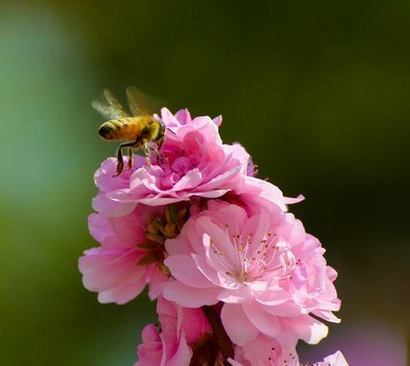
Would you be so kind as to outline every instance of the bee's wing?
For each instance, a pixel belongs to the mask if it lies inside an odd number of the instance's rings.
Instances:
[[[152,115],[154,111],[159,110],[162,105],[161,101],[151,96],[148,96],[142,92],[137,88],[133,86],[129,86],[126,90],[129,106],[131,112],[133,116],[144,115]]]
[[[121,104],[112,92],[107,89],[104,89],[104,97],[106,102],[102,102],[98,100],[92,102],[92,107],[104,116],[104,117],[109,119],[118,118],[118,119],[123,118],[129,117],[129,114],[126,112]]]

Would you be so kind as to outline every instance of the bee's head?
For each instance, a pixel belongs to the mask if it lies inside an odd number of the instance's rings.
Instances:
[[[111,139],[112,127],[109,125],[105,123],[101,125],[98,130],[98,134],[104,139]]]

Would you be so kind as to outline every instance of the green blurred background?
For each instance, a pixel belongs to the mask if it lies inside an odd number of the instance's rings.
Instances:
[[[402,357],[394,365],[403,366],[407,332],[410,328],[409,202],[410,76],[410,3],[397,1],[231,1],[143,1],[23,2],[2,0],[0,7],[0,81],[1,145],[0,227],[1,243],[0,270],[0,365],[130,365],[135,358],[134,351],[142,325],[154,319],[153,305],[143,296],[125,306],[98,304],[95,294],[85,291],[76,263],[83,250],[94,245],[87,231],[86,220],[95,190],[92,175],[102,160],[113,153],[116,146],[102,142],[95,133],[102,120],[89,105],[105,86],[119,93],[130,84],[166,101],[172,111],[188,106],[193,114],[223,115],[222,135],[226,142],[240,141],[252,154],[262,177],[268,177],[291,197],[303,192],[307,200],[291,208],[311,233],[319,237],[327,249],[327,259],[340,273],[337,285],[343,304],[341,326],[332,326],[330,336],[318,347],[301,349],[312,362],[315,355],[342,348],[354,366],[374,363],[359,363],[357,354],[378,358],[390,352]]]

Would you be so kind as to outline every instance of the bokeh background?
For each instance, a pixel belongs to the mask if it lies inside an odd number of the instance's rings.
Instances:
[[[337,284],[343,302],[342,321],[318,347],[300,347],[307,362],[341,348],[352,365],[405,366],[410,318],[409,212],[410,102],[410,3],[405,1],[243,1],[169,1],[153,0],[60,2],[46,1],[0,1],[0,121],[1,125],[0,236],[0,365],[130,365],[135,359],[134,351],[142,325],[154,319],[154,306],[143,296],[124,306],[98,304],[95,294],[83,289],[76,259],[93,244],[85,223],[95,191],[92,175],[103,159],[113,154],[116,146],[100,141],[95,132],[102,120],[89,105],[105,86],[119,93],[130,84],[165,101],[172,111],[188,106],[194,115],[224,115],[221,133],[226,142],[240,141],[253,156],[262,177],[268,177],[291,197],[303,192],[307,200],[290,208],[305,224],[308,231],[319,237],[327,248],[327,259],[340,273]]]

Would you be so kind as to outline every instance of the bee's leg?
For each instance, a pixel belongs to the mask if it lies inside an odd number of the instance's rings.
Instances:
[[[124,166],[122,151],[122,145],[120,145],[117,150],[117,174],[113,176],[115,177],[119,176],[123,170]]]
[[[144,153],[148,158],[150,154],[150,150],[147,142],[145,140],[143,146]]]
[[[162,138],[156,141],[156,146],[153,146],[152,149],[154,152],[156,156],[156,160],[160,163],[164,162],[163,161],[163,157],[160,152],[162,145],[164,141],[164,137],[162,137]]]
[[[159,140],[158,142],[157,140],[157,153],[159,154],[164,141],[164,136],[162,136]]]
[[[132,168],[133,160],[133,151],[131,146],[128,151],[128,169],[131,169]]]
[[[143,146],[144,153],[146,156],[146,161],[148,166],[151,166],[152,164],[150,157],[150,149],[147,141],[144,141]]]
[[[133,142],[129,143],[124,143],[120,145],[119,146],[117,150],[117,174],[113,176],[115,177],[119,176],[122,172],[124,168],[124,165],[122,152],[122,148],[129,147],[130,149],[129,153],[130,159],[128,162],[128,166],[132,165],[132,152],[131,148],[135,146],[138,143],[136,142]],[[130,162],[131,160],[131,164]]]
[[[152,151],[155,155],[155,159],[157,163],[162,164],[165,162],[166,162],[167,156],[161,155],[161,154],[157,146],[151,146],[151,149]]]

